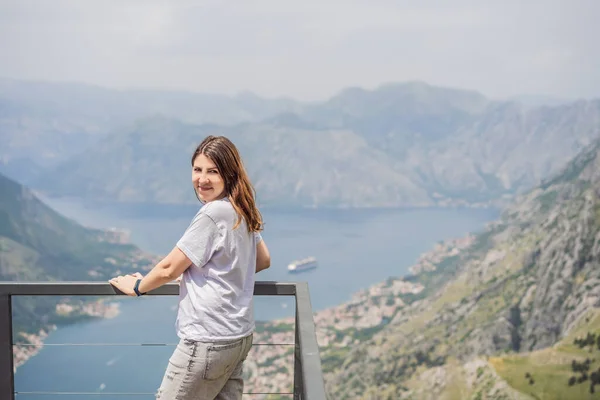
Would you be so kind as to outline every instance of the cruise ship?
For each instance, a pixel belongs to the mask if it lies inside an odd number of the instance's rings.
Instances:
[[[292,273],[295,273],[304,271],[316,268],[317,266],[317,262],[315,257],[309,257],[307,258],[291,262],[288,266],[288,271]]]

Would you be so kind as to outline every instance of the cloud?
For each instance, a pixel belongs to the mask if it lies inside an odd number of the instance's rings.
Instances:
[[[136,0],[124,2],[109,0],[65,1],[4,0],[0,5],[0,50],[3,55],[0,76],[27,79],[82,81],[115,87],[160,87],[226,93],[250,90],[269,96],[285,95],[302,99],[323,99],[348,86],[374,87],[386,82],[418,79],[436,84],[480,90],[490,96],[507,96],[522,93],[542,93],[565,97],[600,96],[600,58],[594,38],[600,35],[594,16],[600,15],[600,3],[593,0],[545,0],[486,2],[471,0],[440,1],[424,0],[417,2],[402,1],[330,0],[326,2],[309,0],[183,1]]]

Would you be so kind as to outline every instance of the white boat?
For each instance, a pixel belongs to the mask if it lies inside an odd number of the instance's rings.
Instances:
[[[316,268],[317,266],[317,261],[315,257],[307,257],[307,258],[291,262],[288,266],[288,271],[293,273],[300,272]]]

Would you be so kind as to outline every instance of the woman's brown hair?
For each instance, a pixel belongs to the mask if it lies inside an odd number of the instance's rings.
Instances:
[[[245,170],[241,157],[235,145],[227,138],[223,136],[211,136],[205,138],[196,149],[191,160],[193,166],[195,160],[198,155],[203,154],[215,163],[219,173],[224,180],[225,192],[238,216],[238,219],[234,226],[234,230],[239,226],[243,218],[246,222],[249,232],[257,232],[263,230],[263,224],[262,217],[256,205],[255,198],[256,193]]]

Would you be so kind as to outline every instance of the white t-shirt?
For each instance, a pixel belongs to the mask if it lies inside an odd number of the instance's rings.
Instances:
[[[210,202],[202,206],[176,246],[194,263],[184,272],[180,285],[179,305],[176,326],[179,338],[197,341],[215,341],[237,339],[248,335],[254,331],[253,298],[256,264],[256,246],[262,239],[259,233],[249,233],[244,219],[237,228],[233,229],[238,217],[229,200],[226,198]]]

